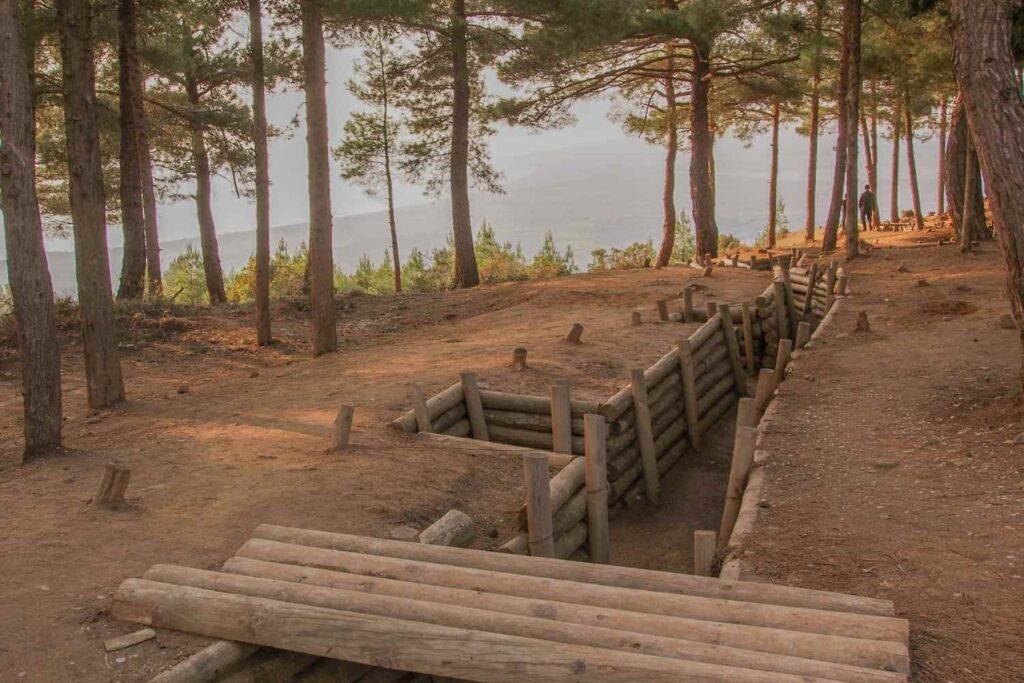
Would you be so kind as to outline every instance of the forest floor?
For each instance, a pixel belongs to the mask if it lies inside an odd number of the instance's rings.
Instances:
[[[677,323],[656,323],[655,300],[672,297],[700,273],[688,268],[591,274],[448,293],[384,297],[348,296],[339,301],[340,353],[310,358],[306,313],[283,303],[275,311],[275,347],[255,349],[248,310],[208,309],[191,318],[139,314],[122,318],[122,353],[130,401],[92,416],[86,408],[79,346],[64,345],[66,454],[18,466],[21,410],[16,357],[0,363],[0,681],[142,681],[202,646],[205,640],[162,631],[154,641],[104,656],[102,640],[137,628],[110,620],[106,609],[116,585],[160,562],[217,568],[261,522],[384,536],[400,525],[421,529],[453,506],[467,511],[477,523],[479,548],[507,538],[523,493],[520,461],[492,453],[439,450],[383,426],[408,407],[412,381],[434,394],[471,368],[489,388],[542,395],[555,378],[567,377],[579,398],[604,399],[626,383],[630,367],[650,365],[688,331]],[[1024,678],[1021,660],[1015,657],[1024,624],[1021,450],[1024,446],[1018,373],[1020,350],[1016,330],[1001,329],[999,319],[1008,309],[996,245],[986,243],[977,255],[961,256],[952,248],[878,249],[850,266],[853,293],[817,351],[807,352],[781,390],[779,418],[762,444],[771,452],[767,509],[762,511],[746,566],[770,581],[890,598],[911,622],[915,681],[1010,681]],[[613,562],[686,572],[693,528],[717,528],[731,441],[727,418],[698,458],[691,454],[665,478],[663,507],[635,506],[612,521]],[[87,507],[104,462],[114,457],[132,467],[127,510],[107,511]],[[752,297],[768,283],[768,274],[726,269],[715,271],[707,297],[730,302]],[[331,419],[342,402],[357,404],[353,447],[343,454],[325,453]],[[583,345],[569,347],[560,339],[574,320],[587,324]],[[520,373],[509,367],[513,347],[528,347],[530,368]],[[867,243],[915,242],[927,235],[867,235]],[[853,335],[854,317],[865,309],[874,327],[869,335]],[[642,308],[645,324],[631,328],[628,314]]]

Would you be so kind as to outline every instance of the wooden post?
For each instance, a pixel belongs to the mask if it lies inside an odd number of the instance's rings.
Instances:
[[[93,507],[115,508],[124,502],[124,494],[130,480],[131,470],[117,462],[109,461],[104,464],[104,471],[91,503]]]
[[[814,261],[810,263],[808,270],[808,279],[807,292],[805,296],[803,315],[807,315],[813,312],[813,293],[816,285],[817,275],[817,262]]]
[[[695,384],[695,375],[693,366],[691,345],[689,339],[684,338],[678,342],[678,351],[684,401],[684,408],[690,442],[694,449],[699,449],[701,440],[699,425],[700,419]]]
[[[693,321],[693,291],[689,286],[683,290],[683,309],[682,313],[684,322],[688,323]]]
[[[552,423],[553,451],[560,453],[572,453],[571,395],[571,389],[568,382],[557,382],[550,387],[551,417]]]
[[[739,511],[746,482],[753,464],[757,430],[750,427],[742,427],[737,429],[722,520],[718,538],[718,550],[724,549],[728,545]]]
[[[803,347],[811,337],[811,327],[809,321],[801,321],[798,326],[796,337],[795,348],[799,349]]]
[[[707,301],[705,305],[706,309],[707,319],[709,320],[714,317],[717,313],[718,309],[718,304],[713,301]]]
[[[656,302],[660,321],[669,321],[669,314],[667,301],[663,299]]]
[[[694,530],[694,574],[697,576],[711,576],[716,553],[716,532],[712,530]]]
[[[718,308],[718,316],[721,322],[721,328],[726,344],[729,361],[732,367],[736,389],[740,397],[747,395],[747,378],[740,355],[738,342],[733,324],[731,311],[727,304],[721,304]]]
[[[775,373],[772,369],[762,368],[759,374],[755,394],[755,406],[758,413],[763,413],[771,399],[775,386]]]
[[[836,291],[838,263],[834,260],[832,260],[827,271],[826,280],[826,294],[825,309],[826,313],[834,303]]]
[[[646,382],[643,368],[634,368],[631,372],[631,389],[636,417],[636,432],[640,450],[647,496],[652,505],[660,505],[660,486],[650,408],[648,401]]]
[[[756,370],[754,350],[753,329],[753,320],[749,302],[743,302],[741,306],[742,316],[742,325],[744,341],[744,348],[747,374],[753,376]]]
[[[564,340],[566,343],[581,343],[584,330],[584,325],[579,322],[574,322],[571,327]]]
[[[429,414],[424,393],[419,385],[414,383],[412,387],[413,409],[418,432],[422,432],[429,433],[433,431],[432,424]]]
[[[545,557],[554,557],[554,546],[552,512],[550,501],[550,482],[548,472],[548,458],[543,452],[530,452],[523,455],[526,486],[526,498],[530,555]]]
[[[516,347],[514,350],[512,366],[516,370],[522,371],[526,369],[527,365],[527,349],[524,347]]]
[[[837,287],[837,294],[840,296],[847,296],[847,287],[848,281],[847,277],[845,273],[838,274]]]
[[[478,440],[489,441],[489,430],[484,415],[484,411],[476,376],[473,372],[463,371],[460,376],[468,418],[470,423],[473,438]]]
[[[794,331],[800,319],[800,316],[796,309],[795,301],[790,271],[784,269],[781,273],[785,288],[786,298],[786,309],[788,316],[790,330]]]
[[[773,283],[775,302],[774,302],[779,339],[790,337],[785,284],[783,278],[776,278]]]
[[[354,406],[348,405],[342,405],[339,410],[332,427],[330,450],[335,451],[343,448],[348,445],[354,414]]]
[[[587,517],[589,556],[592,563],[606,564],[610,563],[610,552],[608,522],[608,483],[607,478],[606,423],[603,415],[587,414],[584,418],[584,428],[587,504]]]
[[[705,253],[703,260],[703,266],[702,277],[711,277],[713,270],[713,262],[712,257],[710,253]]]
[[[788,339],[782,339],[779,342],[774,371],[775,386],[778,387],[785,378],[785,369],[791,358],[793,347],[793,341]]]
[[[745,427],[751,427],[756,426],[758,417],[754,398],[745,397],[739,399],[738,403],[736,421],[736,428]]]
[[[630,321],[631,326],[636,326],[640,325],[642,321],[641,314],[641,310],[632,310],[631,315]]]

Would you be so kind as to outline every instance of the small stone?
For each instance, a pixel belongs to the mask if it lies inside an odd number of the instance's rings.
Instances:
[[[897,272],[904,273],[910,272],[910,269],[905,265],[906,264],[901,262],[897,267],[896,270]]]
[[[397,540],[414,541],[418,539],[419,532],[417,530],[405,525],[401,525],[392,528],[389,533],[392,538]]]
[[[758,503],[758,507],[763,509],[767,509],[771,507],[771,505],[769,501],[765,499],[761,499]]]
[[[189,385],[187,383],[183,383],[178,386],[177,391],[178,394],[185,394],[189,393],[190,389]]]
[[[98,415],[93,415],[86,418],[85,422],[88,424],[96,424],[102,421],[102,416]]]

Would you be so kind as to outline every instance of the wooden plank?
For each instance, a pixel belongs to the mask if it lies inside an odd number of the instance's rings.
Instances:
[[[135,631],[133,632],[104,640],[104,648],[105,652],[112,652],[128,648],[147,641],[156,637],[156,632],[148,628]]]

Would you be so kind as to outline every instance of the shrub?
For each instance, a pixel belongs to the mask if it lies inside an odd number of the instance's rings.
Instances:
[[[671,262],[676,263],[690,263],[694,258],[696,254],[696,246],[695,237],[690,219],[685,212],[680,214],[680,219],[676,224],[673,250]]]
[[[594,271],[617,269],[649,268],[657,256],[651,239],[646,242],[636,242],[623,249],[612,248],[610,252],[604,249],[596,249],[591,252],[591,260],[587,270]]]
[[[529,278],[534,279],[565,276],[578,272],[578,267],[575,262],[571,246],[567,247],[563,255],[558,251],[551,230],[545,233],[544,241],[540,251],[535,256],[529,267]]]
[[[734,251],[741,248],[743,246],[738,237],[730,233],[721,233],[718,237],[718,250],[720,254],[724,254],[725,252]]]
[[[519,280],[524,280],[528,278],[526,263],[519,245],[513,247],[511,242],[499,243],[493,229],[485,220],[477,234],[474,249],[481,282],[490,283]]]
[[[195,305],[207,303],[208,299],[202,255],[193,245],[189,244],[181,255],[172,260],[164,276],[164,290],[168,297],[173,300]]]

